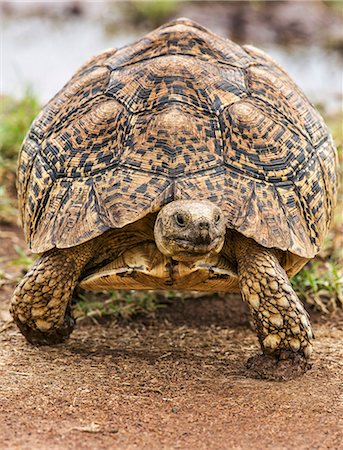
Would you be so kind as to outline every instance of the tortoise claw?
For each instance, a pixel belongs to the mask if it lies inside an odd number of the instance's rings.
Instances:
[[[58,328],[47,332],[43,332],[37,329],[34,329],[23,323],[18,320],[15,321],[20,330],[28,342],[36,346],[49,345],[54,345],[62,343],[68,339],[74,328],[75,323],[74,319],[70,313],[66,313],[63,324]]]

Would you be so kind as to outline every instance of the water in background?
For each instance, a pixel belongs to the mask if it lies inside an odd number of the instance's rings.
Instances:
[[[88,16],[56,21],[50,19],[33,16],[31,17],[9,17],[3,20],[1,34],[2,53],[1,58],[1,93],[13,95],[19,97],[30,87],[43,103],[49,100],[68,80],[77,68],[91,56],[107,48],[114,47],[120,47],[132,42],[141,36],[144,32],[133,31],[110,34],[106,31],[102,20],[94,20]],[[334,51],[329,51],[317,46],[299,46],[287,48],[274,45],[259,45],[284,67],[313,103],[321,105],[326,112],[332,112],[338,110],[341,104],[343,88],[342,84],[343,62],[339,54]]]

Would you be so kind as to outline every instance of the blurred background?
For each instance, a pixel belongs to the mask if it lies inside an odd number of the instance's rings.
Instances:
[[[35,2],[25,1],[17,2],[5,1],[1,2],[2,72],[2,94],[22,96],[29,87],[42,103],[51,98],[81,64],[90,56],[106,48],[122,46],[132,42],[152,29],[171,19],[181,16],[191,18],[221,35],[240,43],[248,43],[261,47],[281,63],[311,99],[329,113],[339,107],[342,96],[343,48],[342,1],[185,1],[167,0],[119,2],[112,1],[90,2],[80,1],[45,1]]]
[[[166,0],[144,1],[105,1],[89,2],[81,1],[1,1],[0,6],[1,21],[0,142],[0,226],[5,234],[18,240],[9,255],[0,255],[0,280],[12,279],[10,264],[14,259],[23,270],[31,261],[22,239],[16,203],[15,179],[16,161],[20,144],[30,124],[40,109],[68,80],[79,66],[91,56],[107,48],[127,45],[167,21],[182,16],[195,20],[220,35],[241,43],[252,44],[263,49],[278,61],[294,79],[324,116],[331,130],[341,155],[342,139],[343,53],[343,0],[333,1],[186,1]],[[331,233],[320,257],[306,269],[295,281],[298,291],[309,297],[313,304],[323,309],[327,308],[326,294],[332,304],[342,303],[342,276],[340,271],[342,263],[342,203],[340,203],[333,224]]]

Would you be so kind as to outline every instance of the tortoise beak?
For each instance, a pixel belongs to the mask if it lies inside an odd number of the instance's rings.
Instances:
[[[198,235],[196,236],[194,240],[194,244],[197,246],[209,246],[211,243],[211,238],[210,234],[208,230],[200,230]]]
[[[200,235],[196,238],[191,240],[185,239],[175,239],[174,244],[174,249],[175,253],[173,256],[174,259],[179,260],[183,260],[185,256],[189,257],[195,260],[206,255],[211,255],[214,253],[219,253],[222,248],[224,241],[222,236],[217,237],[213,239],[208,233],[206,236]]]

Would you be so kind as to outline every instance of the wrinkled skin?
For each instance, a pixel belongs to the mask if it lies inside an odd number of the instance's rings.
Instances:
[[[156,256],[162,254],[176,261],[184,261],[188,264],[196,261],[217,260],[213,258],[217,255],[225,261],[240,287],[243,298],[249,305],[256,328],[258,337],[263,353],[249,361],[249,367],[255,376],[274,379],[278,377],[271,372],[282,373],[282,379],[287,379],[287,371],[293,377],[294,373],[301,374],[310,367],[307,361],[311,356],[313,335],[307,314],[292,287],[285,271],[282,267],[282,252],[264,247],[234,231],[226,231],[225,217],[217,206],[209,202],[175,201],[162,208],[155,220],[146,221],[143,226],[137,229],[132,225],[120,233],[113,231],[78,246],[68,249],[54,249],[44,253],[18,285],[12,297],[11,311],[15,321],[27,340],[35,345],[60,343],[67,339],[73,328],[74,322],[71,315],[70,303],[75,286],[90,271],[95,272],[111,259],[118,258],[118,262],[128,247],[131,252],[142,243],[156,243]],[[282,370],[283,364],[288,370]],[[269,370],[266,376],[265,366]]]
[[[194,261],[198,259],[202,259],[205,255],[210,256],[219,253],[224,244],[226,229],[225,218],[219,208],[210,202],[204,202],[174,201],[164,207],[160,212],[157,217],[154,229],[155,239],[157,247],[164,255],[172,257],[175,261]]]

